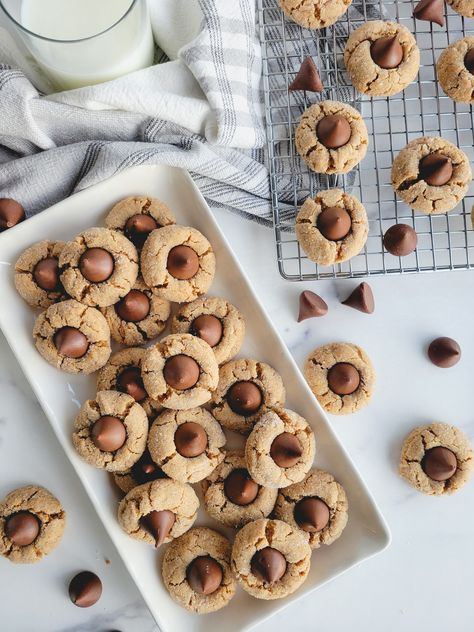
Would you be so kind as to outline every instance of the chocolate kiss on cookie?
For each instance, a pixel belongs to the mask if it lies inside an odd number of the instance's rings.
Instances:
[[[311,291],[306,290],[301,293],[299,299],[299,313],[297,321],[300,322],[308,318],[324,316],[328,311],[328,306],[324,300],[318,295]]]
[[[86,279],[92,283],[98,283],[106,281],[113,273],[115,264],[112,255],[106,250],[102,248],[88,248],[81,256],[79,262],[79,267],[82,274]]]
[[[282,468],[288,468],[294,466],[302,455],[303,453],[303,449],[300,442],[296,436],[287,432],[283,432],[273,440],[270,450],[270,455],[277,465]]]
[[[0,233],[8,229],[13,227],[25,219],[25,212],[22,206],[15,200],[8,198],[0,198]]]
[[[174,438],[175,445],[177,450],[180,455],[186,458],[192,458],[204,453],[208,445],[208,439],[207,434],[202,426],[194,422],[186,422],[179,425],[175,433]]]
[[[154,510],[141,518],[140,522],[144,529],[148,531],[155,540],[155,547],[159,548],[168,536],[175,522],[176,516],[172,511],[166,510],[158,511]]]
[[[115,310],[118,316],[123,320],[127,322],[138,322],[146,318],[150,311],[150,301],[148,297],[145,293],[138,290],[132,290],[115,305]]]
[[[186,572],[186,578],[192,590],[200,594],[209,595],[216,591],[220,586],[222,582],[223,574],[220,564],[210,556],[201,556],[194,559],[188,566]]]
[[[453,173],[452,163],[450,158],[438,152],[434,152],[421,159],[419,163],[419,177],[431,186],[442,186],[449,182]]]
[[[474,74],[474,48],[471,48],[466,54],[464,58],[464,64],[467,70],[472,74]]]
[[[209,346],[214,347],[219,343],[222,338],[223,328],[221,320],[212,314],[202,314],[192,321],[190,329],[190,333],[202,339],[209,344]]]
[[[440,26],[444,26],[444,0],[421,0],[414,9],[413,16],[417,19],[436,23]]]
[[[331,241],[338,241],[347,236],[351,229],[352,225],[352,221],[348,212],[343,207],[327,207],[317,216],[317,228],[325,238]]]
[[[200,374],[200,368],[196,361],[191,357],[184,354],[178,354],[166,360],[163,373],[166,383],[173,388],[177,390],[186,390],[193,387],[198,382]]]
[[[352,132],[350,124],[345,117],[337,114],[333,115],[328,115],[322,118],[317,125],[316,132],[318,139],[322,145],[329,149],[336,149],[347,144],[350,139]]]
[[[319,75],[316,65],[311,57],[307,57],[302,63],[298,72],[295,78],[288,88],[289,91],[297,91],[322,92],[324,88]]]
[[[297,502],[294,508],[294,518],[300,528],[307,532],[313,533],[318,532],[325,528],[329,522],[330,514],[329,509],[325,502],[316,497],[307,497]]]
[[[133,477],[138,484],[141,484],[166,477],[162,470],[154,463],[147,448],[144,453],[140,458],[137,463],[134,464],[131,469],[131,473]]]
[[[373,293],[371,287],[365,282],[363,282],[358,285],[342,304],[353,308],[364,313],[371,314],[374,312],[375,304]]]
[[[168,272],[175,278],[179,280],[188,280],[195,276],[199,269],[199,258],[196,252],[191,248],[185,245],[178,245],[171,249],[168,255],[167,264]]]
[[[58,290],[60,287],[58,260],[56,257],[46,257],[38,262],[35,266],[32,273],[34,280],[39,287],[46,291],[51,291]]]
[[[251,560],[251,569],[253,574],[258,578],[268,584],[272,584],[280,580],[286,572],[287,564],[286,560],[282,553],[276,549],[271,547],[265,547],[254,554]]]
[[[130,241],[138,248],[142,248],[148,236],[151,232],[159,227],[154,218],[146,214],[136,214],[129,218],[125,225],[125,234]]]
[[[73,327],[65,326],[56,331],[53,338],[54,344],[59,354],[72,359],[78,359],[84,356],[88,352],[89,344],[87,337],[79,330]]]
[[[433,480],[442,482],[448,480],[455,474],[457,467],[457,460],[455,454],[447,448],[440,446],[438,446],[431,449],[427,450],[422,460],[422,468],[429,478]]]
[[[75,576],[71,581],[69,585],[69,595],[72,602],[77,606],[83,608],[89,607],[95,604],[100,599],[102,592],[102,583],[100,579],[96,574],[89,571],[83,571]]]
[[[17,547],[27,546],[33,543],[39,534],[41,527],[41,523],[38,517],[34,514],[28,511],[20,511],[7,517],[5,521],[5,526],[4,528],[6,537]]]
[[[357,369],[352,364],[340,362],[334,365],[329,369],[327,377],[330,389],[335,393],[339,395],[349,395],[355,392],[359,386],[360,382],[360,375]]]
[[[393,69],[398,67],[402,61],[404,54],[403,49],[396,35],[395,36],[379,38],[372,43],[370,49],[370,53],[373,60],[378,66],[384,69]]]
[[[92,441],[99,450],[109,452],[115,452],[123,446],[126,440],[127,435],[125,426],[119,418],[113,416],[105,415],[97,420],[93,425],[90,432]]]
[[[119,374],[116,380],[116,387],[119,391],[127,394],[134,398],[138,403],[147,397],[147,393],[144,387],[139,367],[133,366],[128,366]]]
[[[262,393],[257,385],[250,381],[240,381],[233,384],[229,389],[226,396],[230,409],[237,414],[244,416],[249,416],[257,412],[261,405],[263,400]]]
[[[225,496],[233,503],[240,506],[246,506],[254,501],[258,494],[259,486],[250,476],[247,470],[243,468],[239,468],[232,471],[225,480],[224,485]]]

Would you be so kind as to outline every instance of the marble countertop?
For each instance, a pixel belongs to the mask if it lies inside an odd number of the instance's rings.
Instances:
[[[338,298],[347,296],[357,282],[349,281],[294,284],[282,280],[277,272],[271,231],[219,210],[217,218],[274,323],[300,366],[308,352],[320,344],[345,339],[361,345],[370,355],[377,369],[377,390],[369,408],[354,416],[331,419],[332,426],[356,463],[391,527],[394,542],[386,552],[358,566],[258,628],[259,632],[319,630],[323,632],[372,631],[396,632],[472,630],[474,570],[474,480],[454,497],[433,498],[420,495],[397,476],[400,443],[407,432],[416,425],[436,420],[454,423],[474,441],[474,417],[471,392],[474,369],[473,315],[474,311],[474,273],[445,273],[373,279],[371,283],[376,299],[376,311],[371,317],[341,305]],[[125,632],[158,632],[156,626],[106,534],[76,476],[69,465],[4,338],[0,334],[0,496],[15,487],[31,482],[42,484],[67,501],[69,522],[61,548],[36,566],[16,566],[0,558],[0,629],[11,632],[106,632],[115,629]],[[77,571],[86,569],[97,571],[104,583],[103,597],[94,607],[82,610],[72,605],[67,598],[67,582]],[[440,335],[455,337],[462,346],[463,358],[457,366],[447,370],[437,369],[425,358],[426,343]],[[295,323],[300,290],[313,289],[329,303],[328,316]]]

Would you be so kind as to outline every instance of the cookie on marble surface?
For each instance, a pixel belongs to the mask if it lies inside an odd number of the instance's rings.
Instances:
[[[328,412],[336,415],[351,414],[366,406],[373,394],[375,379],[375,373],[372,363],[367,355],[359,346],[349,343],[332,343],[320,347],[313,351],[306,360],[304,371],[305,377],[313,393],[323,408]]]
[[[364,158],[368,147],[368,132],[364,121],[361,115],[356,109],[345,103],[327,100],[313,104],[302,115],[295,133],[295,143],[298,153],[309,168],[318,173],[333,174],[341,174],[349,172]]]
[[[131,196],[119,201],[110,211],[105,219],[105,223],[108,228],[122,232],[134,244],[137,249],[141,249],[150,233],[155,229],[176,223],[175,216],[166,204],[158,199],[146,196]]]
[[[152,347],[146,349],[142,362],[142,375],[145,387],[150,396],[165,408],[180,410],[190,409],[203,404],[210,400],[212,392],[216,389],[219,377],[218,365],[211,348],[205,341],[190,334],[171,334]]]
[[[167,478],[166,474],[158,467],[151,457],[147,448],[139,459],[133,466],[123,471],[112,473],[113,479],[118,488],[125,493],[140,485],[164,478]]]
[[[162,573],[164,584],[173,600],[188,610],[200,614],[214,612],[226,606],[235,594],[236,584],[230,565],[231,544],[225,537],[216,531],[201,526],[190,530],[167,547],[163,558]]]
[[[66,243],[59,258],[59,265],[61,269],[61,281],[67,293],[78,301],[90,306],[106,307],[115,303],[130,291],[137,279],[138,273],[138,254],[134,245],[119,232],[105,228],[91,228],[82,232],[73,240]]]
[[[468,480],[472,472],[474,455],[470,442],[464,433],[454,426],[443,423],[433,423],[413,429],[405,439],[402,446],[399,468],[400,475],[419,491],[429,495],[437,495],[452,494],[458,491]]]
[[[292,485],[279,492],[274,511],[275,518],[282,520],[295,529],[299,529],[307,539],[312,549],[319,548],[322,544],[329,545],[339,538],[347,524],[348,516],[348,504],[347,497],[343,488],[330,473],[313,468],[301,482]]]
[[[116,390],[127,394],[134,398],[144,409],[150,421],[151,422],[162,408],[160,404],[151,398],[148,394],[143,383],[141,372],[141,367],[145,349],[135,347],[122,349],[112,355],[106,365],[98,372],[97,379],[97,391],[108,390]]]
[[[447,0],[447,2],[455,12],[462,16],[469,18],[474,18],[474,0]]]
[[[306,538],[302,535],[301,531],[280,520],[260,519],[245,525],[236,535],[232,550],[231,565],[239,583],[244,590],[256,598],[267,600],[271,600],[285,597],[297,590],[305,580],[309,572],[311,559],[311,549]]]
[[[268,411],[261,416],[254,426],[247,440],[245,448],[245,457],[248,470],[253,479],[262,486],[273,488],[283,488],[302,480],[310,469],[313,463],[315,452],[315,439],[313,431],[306,420],[294,411],[282,409]]]
[[[318,192],[315,197],[306,199],[297,215],[295,229],[297,238],[304,251],[310,260],[321,265],[331,265],[346,261],[359,253],[363,248],[367,240],[369,229],[367,214],[365,208],[357,198],[339,189],[331,189]]]
[[[172,320],[171,329],[172,333],[190,333],[203,339],[211,346],[219,364],[225,363],[238,353],[242,345],[245,334],[245,322],[239,310],[226,300],[222,298],[205,296],[182,306]]]
[[[170,302],[160,297],[145,284],[139,276],[131,290],[116,303],[101,310],[108,322],[112,338],[119,343],[131,346],[140,345],[159,336],[165,328],[171,311]]]
[[[162,479],[146,483],[133,488],[120,502],[118,510],[118,521],[123,530],[132,538],[145,542],[158,548],[164,543],[170,542],[189,530],[192,526],[196,519],[199,506],[199,500],[191,486],[171,479]]]
[[[229,527],[238,528],[254,520],[267,517],[273,510],[277,496],[278,490],[261,486],[256,483],[249,474],[243,452],[237,451],[227,451],[222,462],[201,484],[203,492],[205,509],[210,516],[225,526]]]
[[[446,94],[455,101],[461,103],[474,104],[474,36],[467,36],[452,43],[442,52],[437,62],[437,76],[440,84]]]
[[[348,9],[353,0],[280,0],[280,5],[285,14],[292,20],[303,27],[311,29],[319,29],[327,27],[335,23]]]
[[[94,400],[88,400],[84,403],[74,421],[74,431],[72,437],[73,445],[80,456],[88,463],[94,467],[112,472],[122,472],[136,463],[145,451],[148,431],[148,421],[145,411],[133,398],[128,395],[114,391],[99,391]]]
[[[212,397],[211,408],[213,414],[224,427],[245,434],[249,433],[258,417],[269,408],[280,407],[284,404],[286,394],[281,376],[268,364],[251,359],[239,359],[228,362],[219,369],[219,383]]]
[[[14,281],[17,291],[30,306],[35,307],[45,308],[67,297],[60,281],[60,270],[58,264],[59,257],[64,246],[64,242],[44,240],[33,245],[22,253],[15,264]]]
[[[141,254],[141,270],[145,283],[164,299],[180,303],[192,301],[208,291],[214,278],[216,262],[214,253],[210,244],[204,235],[194,228],[175,225],[159,228],[152,233],[146,241]]]
[[[34,563],[39,561],[57,547],[63,535],[65,526],[66,514],[58,499],[44,488],[36,485],[29,485],[12,491],[0,503],[0,554],[10,561],[16,563]]]
[[[472,174],[469,159],[463,151],[448,141],[440,137],[421,137],[410,142],[396,157],[392,165],[391,179],[393,188],[399,197],[409,206],[428,215],[434,214],[445,213],[453,209],[465,196],[472,178]]]
[[[370,96],[391,96],[405,89],[415,78],[418,72],[420,64],[420,52],[415,39],[406,27],[398,23],[375,20],[363,24],[350,34],[344,50],[344,61],[352,83],[357,90]]]
[[[202,408],[195,408],[184,410],[169,410],[164,412],[156,418],[151,427],[148,440],[148,448],[154,461],[163,471],[169,477],[182,482],[193,483],[200,481],[211,474],[224,458],[223,448],[226,442],[226,438],[219,424],[214,418],[209,411]]]
[[[33,336],[36,347],[45,360],[57,368],[70,373],[80,373],[89,374],[99,369],[107,363],[111,352],[110,341],[110,331],[106,320],[99,310],[89,307],[74,300],[67,300],[53,305],[38,316],[34,325]]]

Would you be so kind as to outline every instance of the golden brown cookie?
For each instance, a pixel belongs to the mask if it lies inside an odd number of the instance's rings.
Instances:
[[[280,0],[280,5],[285,14],[292,20],[305,28],[314,29],[319,29],[327,27],[333,24],[345,13],[353,0]]]
[[[474,0],[447,0],[448,4],[451,6],[454,11],[463,16],[469,18],[474,18]]]
[[[64,246],[64,242],[44,240],[35,244],[23,252],[15,264],[15,273],[14,280],[17,291],[30,306],[45,308],[67,297],[60,281],[60,270],[58,264],[59,257]]]
[[[440,84],[445,93],[455,101],[461,103],[474,104],[474,75],[472,71],[474,68],[474,36],[467,36],[452,43],[442,52],[437,62],[437,76]]]

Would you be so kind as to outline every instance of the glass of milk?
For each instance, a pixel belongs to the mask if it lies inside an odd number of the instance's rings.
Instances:
[[[154,45],[146,0],[0,0],[0,7],[8,17],[10,25],[23,42],[50,83],[53,90],[66,90],[103,82],[151,65],[154,57]]]

